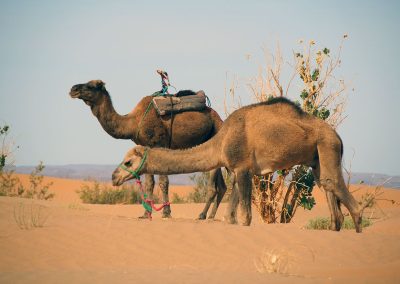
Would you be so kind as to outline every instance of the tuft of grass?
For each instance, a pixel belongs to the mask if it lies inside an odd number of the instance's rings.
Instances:
[[[186,202],[185,198],[181,197],[176,193],[173,193],[172,199],[171,203],[175,204],[179,204],[186,203]]]
[[[141,198],[139,189],[132,184],[127,183],[119,187],[112,187],[105,183],[101,183],[95,180],[93,180],[91,184],[86,184],[82,185],[80,189],[76,191],[79,195],[81,200],[85,203],[94,204],[136,204],[141,202]],[[159,196],[153,195],[152,199],[155,203],[159,203]]]
[[[274,249],[270,250],[265,250],[260,257],[254,260],[254,264],[258,272],[262,274],[268,273],[269,274],[275,273],[285,275],[288,273],[289,265],[289,253],[285,250],[281,250]]]
[[[78,203],[71,203],[68,205],[68,209],[75,210],[84,211],[88,211],[91,210]]]
[[[28,206],[21,202],[19,205],[14,207],[14,219],[19,228],[23,230],[28,230],[34,228],[39,228],[43,227],[49,216],[49,213],[45,213],[46,207],[42,205],[33,204],[33,203]]]
[[[311,219],[305,227],[306,229],[313,230],[329,230],[330,228],[330,218],[328,217],[316,217],[315,219]],[[344,221],[342,225],[342,229],[355,229],[354,223],[351,217],[345,217]],[[372,221],[369,219],[363,218],[362,223],[362,228],[367,227],[372,225]]]

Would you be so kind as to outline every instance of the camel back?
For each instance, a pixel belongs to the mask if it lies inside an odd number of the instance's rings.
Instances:
[[[178,113],[186,111],[200,111],[206,109],[206,96],[204,91],[199,91],[195,93],[191,91],[182,91],[173,96],[155,96],[153,99],[153,104],[159,115],[164,115]]]

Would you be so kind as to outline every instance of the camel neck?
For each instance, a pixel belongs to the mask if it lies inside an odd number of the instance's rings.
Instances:
[[[92,107],[92,112],[98,119],[103,129],[110,135],[115,138],[120,139],[133,139],[136,132],[136,126],[135,119],[132,114],[123,115],[119,115],[115,110],[110,97],[107,93],[103,98],[100,104],[98,104]]]
[[[157,148],[149,149],[146,163],[145,164],[142,173],[165,175],[186,173],[203,172],[218,168],[222,166],[221,158],[220,147],[217,147],[217,137],[216,137],[200,145],[193,148],[182,150],[173,150],[161,148]]]

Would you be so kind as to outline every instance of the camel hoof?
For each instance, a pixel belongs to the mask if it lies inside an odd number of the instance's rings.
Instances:
[[[229,224],[236,224],[238,223],[236,218],[233,216],[225,216],[224,219],[225,222]]]
[[[198,218],[198,220],[205,220],[206,219],[206,215],[203,213],[201,213]]]
[[[145,212],[144,215],[139,216],[138,219],[148,219],[148,217]]]
[[[172,218],[171,214],[169,213],[163,213],[162,218],[164,219],[168,219]]]

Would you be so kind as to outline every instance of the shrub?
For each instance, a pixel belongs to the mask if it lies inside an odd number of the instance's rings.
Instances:
[[[116,204],[120,203],[127,204],[135,204],[140,202],[141,200],[140,194],[137,191],[132,184],[125,184],[120,187],[116,188],[107,185],[103,183],[102,184],[95,180],[90,185],[86,184],[81,186],[81,189],[76,191],[79,195],[81,200],[85,203],[96,204]]]
[[[1,139],[0,150],[0,196],[22,197],[27,198],[48,200],[54,197],[54,193],[49,193],[48,191],[52,183],[43,184],[43,177],[42,173],[45,167],[41,161],[31,173],[29,179],[29,187],[25,188],[21,183],[18,177],[15,176],[14,170],[10,169],[14,164],[12,157],[11,159],[13,152],[19,147],[14,147],[14,143],[7,140],[10,128],[6,124],[4,127],[0,126],[0,135]]]
[[[305,228],[311,230],[329,230],[330,228],[330,218],[326,217],[317,217],[317,218],[310,220],[309,221]],[[344,221],[342,225],[342,229],[355,229],[354,223],[351,217],[345,217]],[[363,218],[362,223],[362,228],[367,227],[372,225],[372,221],[369,219]]]
[[[191,175],[190,178],[195,184],[194,188],[194,192],[192,192],[188,195],[187,200],[188,202],[197,203],[202,203],[206,202],[207,191],[208,185],[208,181],[210,176],[210,172],[203,172],[205,173],[195,174]]]
[[[49,216],[49,212],[46,212],[46,207],[42,205],[33,204],[33,203],[28,206],[24,203],[20,203],[18,207],[14,207],[14,219],[19,228],[27,230],[34,228],[38,228],[43,227]]]
[[[181,197],[176,193],[173,193],[172,199],[171,203],[175,204],[179,204],[186,203],[186,202],[185,198]]]

